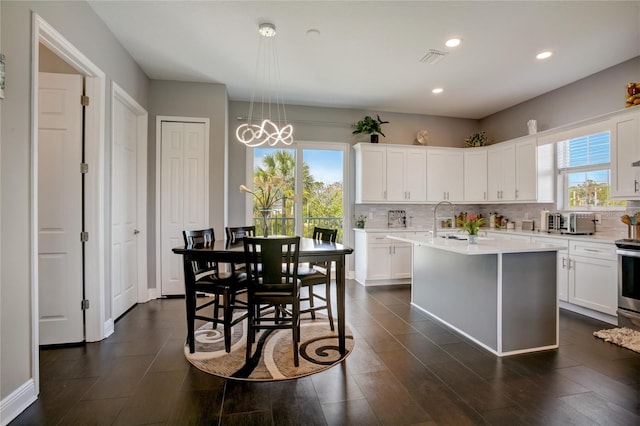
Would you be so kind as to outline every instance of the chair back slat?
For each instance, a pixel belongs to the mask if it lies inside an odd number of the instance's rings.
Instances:
[[[185,245],[196,247],[207,247],[213,245],[215,241],[215,233],[213,227],[201,230],[183,230],[183,237]],[[197,275],[206,272],[213,272],[217,274],[218,270],[218,266],[217,262],[212,262],[200,260],[194,260],[191,262],[194,275]]]

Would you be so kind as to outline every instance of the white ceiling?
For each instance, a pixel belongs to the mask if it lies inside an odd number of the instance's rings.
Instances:
[[[517,2],[397,1],[90,1],[91,6],[151,79],[222,83],[226,85],[231,100],[249,100],[253,87],[259,38],[257,29],[260,22],[272,22],[277,28],[276,38],[282,85],[281,92],[287,104],[349,108],[479,119],[640,55],[640,1],[521,1]],[[449,52],[441,62],[431,65],[419,62],[430,48]],[[463,43],[457,48],[446,48],[444,42],[452,36],[462,37]],[[545,61],[537,61],[534,56],[543,49],[551,49],[555,55]],[[441,95],[432,95],[431,89],[437,86],[445,88]],[[307,36],[308,29],[319,29],[320,36]],[[620,97],[624,95],[625,81],[620,81]]]

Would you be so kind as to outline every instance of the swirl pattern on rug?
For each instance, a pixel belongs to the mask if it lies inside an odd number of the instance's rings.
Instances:
[[[197,329],[195,335],[195,353],[189,353],[188,344],[184,349],[185,356],[190,363],[204,372],[231,379],[255,381],[268,381],[294,379],[323,371],[340,362],[353,351],[354,341],[350,329],[346,327],[346,341],[347,355],[339,356],[337,331],[331,331],[326,316],[318,315],[316,319],[301,319],[301,341],[299,345],[299,368],[293,365],[292,330],[264,330],[257,333],[256,342],[253,346],[253,355],[249,362],[245,362],[246,320],[232,328],[231,353],[225,353],[222,326],[214,330],[210,322]]]

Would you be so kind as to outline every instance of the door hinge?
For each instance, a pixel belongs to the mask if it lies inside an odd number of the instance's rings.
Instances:
[[[81,310],[88,310],[90,306],[89,300],[87,299],[85,299],[81,301]]]
[[[81,105],[87,107],[85,106],[89,106],[90,102],[90,100],[89,96],[83,95],[81,97]]]
[[[89,233],[85,231],[82,231],[80,234],[80,238],[81,242],[87,242],[89,239]]]
[[[81,163],[80,166],[80,170],[82,174],[84,174],[88,173],[89,169],[89,167],[88,163]]]

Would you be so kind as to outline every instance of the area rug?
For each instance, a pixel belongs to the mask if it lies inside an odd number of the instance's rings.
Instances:
[[[344,357],[339,355],[337,331],[332,332],[326,316],[316,315],[316,320],[306,319],[301,320],[301,341],[299,345],[299,367],[294,366],[291,339],[291,330],[263,330],[258,332],[253,346],[254,354],[250,362],[245,363],[246,321],[239,322],[232,330],[231,353],[226,353],[224,349],[224,339],[221,325],[216,329],[212,329],[212,323],[205,324],[195,332],[195,353],[191,354],[187,344],[183,350],[188,361],[197,368],[207,373],[230,379],[252,381],[269,381],[295,379],[323,371],[339,363],[352,352],[354,345],[351,330],[346,326],[346,345],[347,353]]]
[[[640,353],[640,332],[624,327],[616,328],[606,330],[602,330],[594,332],[593,335],[606,341],[636,352]]]

